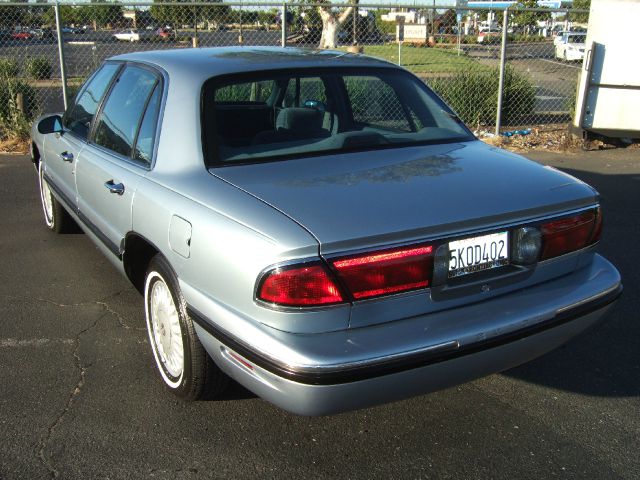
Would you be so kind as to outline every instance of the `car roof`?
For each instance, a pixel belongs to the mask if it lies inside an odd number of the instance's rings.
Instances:
[[[368,56],[340,51],[287,47],[216,47],[214,48],[197,48],[162,50],[130,53],[111,57],[110,60],[141,62],[154,65],[163,69],[171,76],[189,74],[200,78],[204,77],[208,78],[219,75],[278,69],[331,67],[377,67],[398,68],[395,64]]]

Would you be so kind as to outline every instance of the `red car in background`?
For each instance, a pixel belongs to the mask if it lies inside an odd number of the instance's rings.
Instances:
[[[175,39],[175,31],[169,28],[159,28],[156,32],[157,35],[161,38],[167,40]]]
[[[29,40],[33,38],[33,34],[29,32],[25,31],[16,31],[11,34],[12,39],[19,40]]]

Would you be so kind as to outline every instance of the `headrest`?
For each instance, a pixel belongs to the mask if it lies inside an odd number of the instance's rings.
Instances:
[[[313,132],[322,129],[323,116],[321,112],[312,108],[293,107],[291,108],[285,108],[279,112],[276,122],[276,128],[298,133]]]

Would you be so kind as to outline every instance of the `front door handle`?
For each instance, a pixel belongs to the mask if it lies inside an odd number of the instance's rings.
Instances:
[[[63,161],[67,162],[71,162],[73,161],[74,157],[73,153],[72,153],[65,151],[61,153],[60,152],[60,157]]]
[[[125,186],[121,183],[114,184],[113,180],[108,180],[110,181],[105,182],[104,186],[108,189],[110,193],[114,193],[122,196],[125,190]]]

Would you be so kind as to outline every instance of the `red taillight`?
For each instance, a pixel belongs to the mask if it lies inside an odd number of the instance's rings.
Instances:
[[[433,266],[433,247],[423,245],[376,252],[334,260],[332,264],[355,300],[401,292],[428,287],[431,278]]]
[[[600,208],[546,223],[541,226],[542,238],[542,251],[541,258],[542,260],[559,256],[574,251],[581,249],[599,240],[602,222]]]
[[[264,277],[258,289],[258,298],[263,301],[284,306],[316,306],[333,304],[343,302],[343,297],[337,285],[333,282],[325,268],[320,264],[293,267],[286,269],[275,269]]]

